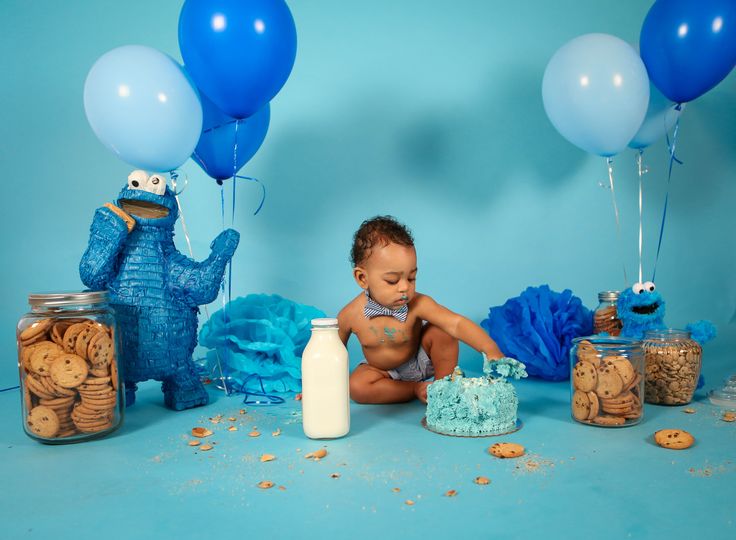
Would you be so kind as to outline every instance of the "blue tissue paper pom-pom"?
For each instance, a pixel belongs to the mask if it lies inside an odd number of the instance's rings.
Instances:
[[[560,293],[551,290],[547,284],[539,287],[529,287],[517,297],[509,299],[501,306],[491,307],[488,318],[482,321],[481,325],[495,341],[506,356],[518,359],[524,364],[529,376],[555,381],[568,379],[570,372],[568,356],[572,340],[577,337],[593,334],[593,319],[592,312],[582,305],[582,301],[567,289]]]
[[[199,337],[200,344],[211,350],[207,353],[206,364],[212,368],[217,366],[218,355],[225,379],[230,380],[235,391],[263,392],[301,392],[301,356],[311,335],[311,319],[326,317],[322,311],[314,307],[297,303],[277,295],[252,294],[234,299],[222,310],[217,311],[203,327]]]

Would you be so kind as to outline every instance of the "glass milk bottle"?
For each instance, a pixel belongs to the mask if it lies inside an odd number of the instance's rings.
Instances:
[[[338,320],[332,318],[312,319],[312,335],[302,355],[302,400],[304,433],[311,439],[336,438],[346,435],[350,429],[349,378],[349,370],[348,353],[338,334]]]

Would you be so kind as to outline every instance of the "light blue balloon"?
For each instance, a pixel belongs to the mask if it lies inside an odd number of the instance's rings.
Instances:
[[[91,68],[84,85],[84,106],[88,121],[100,141],[122,159],[137,168],[153,171],[170,171],[177,168],[187,160],[196,146],[202,127],[202,110],[197,91],[182,67],[168,55],[150,47],[131,45],[114,49],[101,56]]]
[[[606,157],[610,157],[625,149],[638,130],[645,116],[649,100],[649,83],[645,67],[636,51],[626,42],[614,36],[596,33],[583,35],[566,43],[551,58],[544,73],[542,92],[545,110],[555,128],[569,141],[588,152]]]
[[[685,105],[683,103],[679,109],[676,104],[664,96],[654,85],[650,83],[650,96],[649,103],[645,118],[634,138],[629,142],[628,146],[634,149],[644,149],[660,139],[672,128],[679,117]]]

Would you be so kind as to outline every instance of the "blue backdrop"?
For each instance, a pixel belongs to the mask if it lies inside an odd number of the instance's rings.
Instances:
[[[633,0],[618,2],[557,1],[357,2],[292,0],[299,41],[295,69],[271,106],[271,125],[263,147],[241,173],[259,178],[269,189],[263,211],[253,217],[261,189],[249,181],[238,185],[235,225],[243,236],[234,260],[233,296],[256,292],[276,293],[334,314],[358,291],[351,278],[348,257],[352,234],[364,218],[390,212],[408,224],[416,235],[420,271],[417,289],[479,322],[491,307],[529,286],[547,282],[555,289],[570,288],[593,309],[597,291],[624,286],[620,252],[624,253],[630,280],[636,281],[637,225],[635,154],[630,150],[614,159],[624,241],[618,249],[609,192],[598,185],[608,179],[603,159],[585,154],[557,134],[544,113],[541,95],[542,74],[551,56],[563,43],[583,33],[606,32],[635,44],[650,3]],[[95,208],[117,196],[131,170],[98,141],[86,121],[82,101],[83,84],[90,66],[106,51],[125,44],[146,44],[178,58],[177,23],[181,2],[107,1],[70,2],[5,0],[0,5],[1,94],[0,151],[3,179],[0,286],[4,305],[0,318],[0,346],[6,354],[0,369],[0,387],[17,383],[14,326],[26,308],[27,293],[80,288],[77,269]],[[736,308],[735,212],[736,78],[732,73],[722,84],[685,108],[677,152],[685,165],[674,168],[669,215],[656,282],[667,301],[669,324],[680,325],[698,318],[710,318],[727,334]],[[222,228],[219,187],[190,161],[183,167],[191,182],[181,201],[197,259],[206,257],[208,244]],[[645,152],[649,168],[645,197],[645,279],[650,279],[666,178],[667,151],[663,140]],[[463,363],[481,367],[473,352],[463,349]],[[230,226],[230,185],[226,182],[226,225]],[[180,251],[187,249],[179,225],[177,240]],[[352,362],[360,360],[355,343],[351,344]]]

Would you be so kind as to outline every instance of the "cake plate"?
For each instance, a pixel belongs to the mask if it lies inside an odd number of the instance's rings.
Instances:
[[[521,420],[517,418],[515,425],[510,429],[504,432],[484,433],[473,435],[460,435],[455,433],[445,432],[431,428],[427,425],[426,416],[421,419],[421,425],[426,429],[431,432],[447,436],[466,438],[479,438],[506,435],[520,430],[523,424]]]

